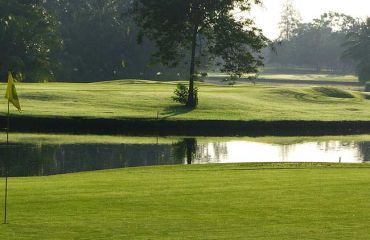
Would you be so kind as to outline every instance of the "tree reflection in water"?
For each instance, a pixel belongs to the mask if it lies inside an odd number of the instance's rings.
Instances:
[[[10,152],[9,157],[5,157],[6,152],[4,148],[0,146],[0,158],[9,160],[9,172],[10,176],[39,176],[78,172],[129,167],[161,165],[183,164],[183,159],[179,159],[173,152],[172,144],[154,144],[63,144],[59,145],[39,144],[19,144]],[[4,160],[1,164],[0,174],[4,177],[5,169]]]
[[[5,177],[5,167],[8,160],[9,176],[40,176],[67,173],[129,167],[161,165],[214,163],[223,162],[252,162],[260,159],[262,151],[263,161],[288,161],[297,160],[308,151],[310,156],[317,156],[322,158],[312,157],[313,161],[327,161],[333,154],[338,158],[331,162],[348,161],[370,161],[370,142],[349,142],[333,141],[312,143],[296,143],[285,145],[267,144],[255,142],[241,141],[204,140],[200,143],[196,138],[179,138],[173,143],[166,142],[162,143],[155,141],[148,143],[135,143],[113,144],[98,143],[68,144],[43,144],[39,143],[31,144],[13,144],[9,150],[4,144],[0,144],[0,175]],[[348,156],[342,157],[342,152]]]
[[[192,164],[196,155],[197,151],[197,140],[194,138],[185,138],[176,143],[173,144],[173,148],[174,154],[178,160],[179,159],[186,160],[186,164]]]

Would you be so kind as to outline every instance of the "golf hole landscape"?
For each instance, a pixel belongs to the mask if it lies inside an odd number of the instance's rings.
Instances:
[[[0,240],[123,240],[217,239],[290,240],[305,239],[370,240],[370,10],[370,2],[366,0],[310,0],[15,0],[0,0],[0,93],[3,97],[0,101]]]

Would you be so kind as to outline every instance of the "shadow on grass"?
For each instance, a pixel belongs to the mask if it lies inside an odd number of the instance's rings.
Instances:
[[[164,112],[162,112],[162,115],[164,115],[163,119],[168,119],[168,118],[184,114],[188,113],[194,110],[195,109],[186,106],[174,105],[172,106],[170,106],[164,109]]]

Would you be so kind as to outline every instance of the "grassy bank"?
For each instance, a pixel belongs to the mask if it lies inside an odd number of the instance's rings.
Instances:
[[[170,98],[175,87],[176,82],[126,81],[114,81],[110,82],[87,84],[53,83],[45,84],[18,84],[18,90],[23,110],[22,116],[53,116],[66,117],[75,116],[91,118],[135,118],[154,119],[158,118],[169,120],[173,119],[188,120],[264,120],[268,121],[285,120],[325,120],[329,121],[356,120],[370,120],[370,101],[360,93],[348,90],[322,87],[265,86],[259,85],[255,86],[247,85],[231,87],[199,84],[200,94],[200,104],[198,109],[192,111],[172,102]],[[0,112],[4,115],[6,111],[6,100],[0,105]],[[6,91],[3,83],[0,88]],[[16,116],[20,113],[12,111]]]
[[[265,79],[288,80],[292,80],[313,81],[334,81],[353,82],[358,82],[358,78],[356,76],[352,75],[344,75],[324,74],[261,74],[258,78]]]
[[[159,144],[172,144],[182,140],[185,138],[189,138],[189,136],[146,137],[124,136],[114,135],[116,136],[108,135],[78,135],[56,134],[41,134],[19,133],[11,133],[9,140],[11,144],[53,144],[57,145],[66,144]],[[272,144],[295,144],[307,142],[327,142],[331,141],[354,142],[366,142],[370,141],[370,135],[351,135],[347,136],[314,136],[284,137],[269,136],[267,137],[213,137],[195,136],[196,141],[202,144],[213,142],[244,141],[249,142],[254,142]],[[6,142],[5,136],[0,139],[0,144],[5,144]]]
[[[48,177],[16,178],[10,179],[10,188],[9,225],[0,225],[0,239],[367,239],[370,233],[367,222],[370,216],[369,188],[370,180],[370,167],[366,165],[271,164],[182,166],[172,167],[141,168],[83,173]],[[0,188],[4,187],[1,180]]]
[[[313,74],[301,73],[263,73],[263,72],[257,77],[260,79],[281,80],[291,80],[312,81],[325,81],[354,82],[358,82],[358,77],[351,75],[326,74],[322,73],[318,74],[317,73]],[[208,76],[211,77],[227,77],[227,75],[226,74],[216,73],[212,73]]]

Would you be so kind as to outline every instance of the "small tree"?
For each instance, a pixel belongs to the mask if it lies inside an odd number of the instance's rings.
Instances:
[[[370,81],[370,18],[368,18],[366,22],[362,24],[358,27],[354,27],[352,31],[347,34],[347,40],[345,44],[346,49],[342,57],[355,61],[357,73],[360,81],[365,82]]]
[[[253,20],[242,18],[236,19],[235,9],[243,15],[243,13],[249,12],[253,3],[258,4],[261,0],[157,0],[134,0],[133,12],[136,20],[141,29],[138,38],[140,42],[144,35],[155,42],[158,48],[157,52],[153,54],[153,57],[165,65],[173,67],[182,62],[185,57],[190,57],[190,64],[189,69],[190,74],[188,99],[186,105],[193,108],[196,107],[194,95],[194,82],[196,78],[196,69],[199,58],[202,54],[206,52],[209,58],[216,57],[220,59],[221,71],[226,73],[240,76],[244,73],[255,73],[262,64],[261,50],[266,46],[267,40],[263,35],[260,29],[255,28]],[[202,45],[204,51],[199,51]]]

